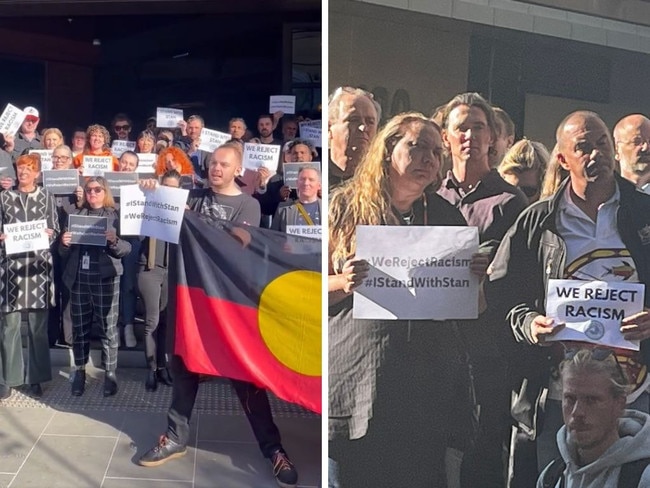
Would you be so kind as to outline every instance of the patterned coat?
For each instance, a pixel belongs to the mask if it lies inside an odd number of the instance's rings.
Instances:
[[[0,311],[7,313],[27,309],[45,309],[55,305],[53,266],[52,256],[50,249],[20,253],[7,256],[2,244],[0,258]],[[0,192],[0,223],[4,233],[4,225],[8,224],[38,220],[47,220],[47,228],[55,230],[50,240],[50,245],[55,242],[59,234],[59,226],[54,196],[39,186],[35,191],[28,193],[23,193],[15,189]]]

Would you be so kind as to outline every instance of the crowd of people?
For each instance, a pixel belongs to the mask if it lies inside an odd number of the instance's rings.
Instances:
[[[329,144],[328,283],[329,307],[329,487],[387,486],[504,487],[650,486],[649,454],[650,430],[650,379],[647,374],[650,346],[650,211],[650,120],[639,114],[625,116],[611,131],[596,113],[575,111],[558,123],[555,146],[550,152],[541,142],[515,138],[515,126],[508,114],[476,93],[459,94],[428,116],[418,113],[398,114],[381,125],[381,109],[370,93],[355,87],[340,87],[331,94],[328,109]],[[368,261],[356,257],[358,225],[389,226],[476,226],[480,244],[469,269],[479,280],[478,318],[471,320],[383,320],[354,318],[353,307],[357,292],[372,271]],[[546,312],[548,282],[553,279],[605,282],[612,287],[619,283],[641,283],[647,285],[641,311],[624,317],[610,333],[620,341],[640,341],[640,350],[611,345],[599,337],[586,335],[580,340],[550,340],[566,327]],[[409,244],[391,242],[391,249]]]
[[[93,335],[100,339],[104,374],[103,396],[110,397],[118,393],[118,349],[122,341],[128,349],[138,345],[135,326],[138,307],[143,310],[145,359],[148,370],[142,386],[149,392],[156,391],[160,382],[173,388],[168,430],[157,445],[139,459],[141,466],[156,466],[185,453],[192,411],[199,384],[199,375],[188,371],[181,358],[168,349],[165,333],[169,290],[170,243],[158,239],[120,234],[119,198],[114,196],[105,176],[85,176],[84,163],[92,156],[109,157],[114,171],[136,173],[142,189],[154,189],[157,185],[190,188],[187,208],[211,219],[224,219],[237,223],[286,231],[286,225],[321,225],[320,172],[316,164],[299,168],[296,188],[290,188],[283,180],[283,162],[318,162],[318,152],[312,142],[298,137],[299,118],[278,113],[261,115],[257,121],[257,135],[250,133],[243,118],[231,118],[228,131],[232,139],[209,152],[199,148],[204,119],[197,114],[179,122],[176,129],[157,128],[153,117],[132,142],[133,123],[126,114],[116,114],[108,128],[97,123],[71,133],[69,146],[58,127],[39,131],[39,111],[33,107],[24,108],[25,118],[17,134],[3,134],[0,141],[0,187],[0,243],[6,239],[4,225],[45,220],[48,249],[7,254],[3,245],[0,254],[0,287],[2,291],[0,326],[0,402],[10,397],[13,388],[25,385],[30,396],[41,397],[51,378],[50,349],[55,341],[72,348],[75,366],[71,379],[71,396],[81,396],[85,394],[87,364]],[[259,443],[262,454],[271,461],[275,478],[281,486],[296,486],[298,473],[283,449],[265,391],[250,383],[231,380]],[[42,149],[51,151],[52,171],[75,170],[79,184],[73,192],[55,195],[42,185]],[[70,216],[92,216],[106,220],[105,245],[77,244],[69,222]],[[243,169],[244,142],[282,146],[277,168],[261,167],[256,171]],[[140,172],[139,164],[146,154],[153,154],[154,167]],[[25,321],[27,328],[25,361],[20,326]]]

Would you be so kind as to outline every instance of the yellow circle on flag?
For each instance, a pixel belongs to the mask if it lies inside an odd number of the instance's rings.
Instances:
[[[301,270],[282,274],[266,286],[261,295],[258,312],[258,319],[261,335],[269,350],[280,362],[293,371],[310,376],[321,376],[321,313],[322,293],[321,274],[316,272]]]

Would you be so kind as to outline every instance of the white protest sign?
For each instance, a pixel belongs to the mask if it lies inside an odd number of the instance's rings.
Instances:
[[[305,139],[311,142],[316,147],[322,147],[322,125],[321,120],[316,120],[314,121],[307,121],[299,123],[299,131],[301,139]]]
[[[269,107],[269,113],[273,114],[279,110],[285,114],[295,114],[295,103],[296,99],[295,95],[274,95],[270,96]]]
[[[28,154],[38,154],[41,159],[41,170],[49,170],[53,169],[53,159],[52,161],[53,150],[43,149],[31,149]]]
[[[0,134],[8,134],[15,135],[25,118],[25,113],[21,110],[11,104],[7,104],[4,110],[0,116]]]
[[[366,259],[370,265],[369,275],[361,286],[355,290],[353,316],[360,319],[431,319],[435,320],[454,319],[473,319],[478,317],[479,278],[470,272],[471,256],[478,251],[478,232],[476,227],[398,226],[357,226],[356,233],[357,244],[356,259]]]
[[[153,153],[137,153],[138,157],[138,162],[137,173],[155,173],[155,165],[157,158],[157,154]]]
[[[121,201],[120,224],[121,234],[126,235],[148,236],[176,244],[178,243],[179,235],[188,195],[188,190],[169,187],[159,186],[154,190],[143,191],[138,185],[130,185],[121,187]]]
[[[4,242],[7,255],[46,249],[50,248],[49,239],[45,231],[47,228],[47,224],[46,220],[37,220],[23,223],[4,224],[3,231],[6,236]]]
[[[319,225],[286,225],[286,233],[292,235],[314,239],[322,240],[322,227]]]
[[[244,143],[243,166],[245,169],[256,170],[261,167],[265,167],[273,173],[277,171],[280,156],[281,148],[279,145],[264,144]]]
[[[128,150],[130,151],[134,151],[136,147],[136,141],[114,140],[111,147],[111,151],[115,156],[119,158],[124,152]]]
[[[556,324],[567,324],[553,336],[547,336],[546,341],[572,340],[581,341],[634,350],[639,350],[639,341],[626,341],[620,331],[621,321],[626,317],[642,311],[644,307],[644,285],[639,283],[569,280],[549,280],[546,305],[546,315],[554,319]]]
[[[166,108],[158,107],[157,109],[156,124],[157,128],[174,128],[178,127],[178,123],[183,120],[183,110],[171,108]]]
[[[200,135],[200,144],[197,149],[209,152],[213,152],[216,148],[220,146],[226,142],[232,139],[232,137],[230,134],[211,129],[203,128]]]
[[[82,160],[83,170],[83,176],[102,176],[106,172],[114,170],[113,163],[113,158],[110,156],[96,156],[84,155]]]

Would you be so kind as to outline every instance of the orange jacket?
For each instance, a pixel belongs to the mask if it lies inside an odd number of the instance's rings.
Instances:
[[[106,149],[99,153],[93,154],[86,150],[76,156],[73,161],[74,167],[78,169],[78,168],[82,166],[83,160],[83,155],[102,156],[111,156],[113,160],[113,171],[118,171],[119,167],[119,163],[117,158],[113,155],[110,149]]]

